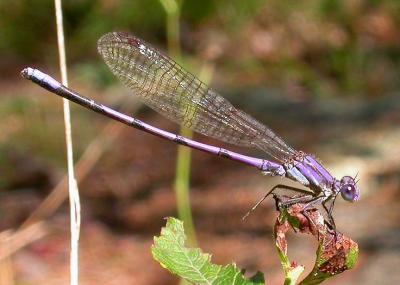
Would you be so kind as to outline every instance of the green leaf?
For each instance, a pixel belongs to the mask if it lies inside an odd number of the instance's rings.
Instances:
[[[238,268],[233,264],[222,266],[211,263],[211,255],[202,252],[199,248],[189,248],[185,247],[186,237],[184,233],[183,223],[175,218],[168,218],[166,227],[162,228],[160,237],[154,237],[154,243],[151,250],[154,259],[158,261],[161,265],[172,273],[175,274],[189,282],[197,284],[216,284],[227,285],[231,284],[240,285],[259,285],[264,284],[264,278],[260,272],[250,279],[246,279]]]

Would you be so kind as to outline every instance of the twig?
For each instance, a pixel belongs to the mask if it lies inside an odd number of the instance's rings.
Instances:
[[[12,261],[10,257],[9,257],[0,261],[0,284],[3,285],[11,285],[15,284],[14,276],[14,272],[12,264]]]
[[[78,249],[80,225],[80,208],[79,193],[76,180],[74,176],[73,150],[71,130],[70,111],[68,100],[64,99],[63,98],[64,119],[66,138],[67,155],[68,165],[69,199],[70,197],[70,222],[71,236],[70,269],[70,285],[78,285]],[[68,86],[66,60],[64,38],[62,12],[61,0],[55,0],[55,6],[57,29],[58,48],[62,82],[66,86]]]
[[[21,248],[32,242],[41,238],[47,233],[47,228],[44,222],[40,222],[28,226],[23,229],[20,229],[14,232],[9,230],[4,232],[0,233],[0,261],[8,257],[15,252]]]

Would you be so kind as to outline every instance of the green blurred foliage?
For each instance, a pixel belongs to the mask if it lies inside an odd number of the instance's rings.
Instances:
[[[378,96],[399,88],[400,44],[400,0],[340,1],[323,0],[297,1],[254,0],[250,1],[236,0],[184,0],[181,16],[182,44],[184,52],[206,60],[218,61],[218,70],[222,75],[219,83],[233,88],[246,85],[266,85],[282,89],[295,96],[312,95],[319,96],[340,95]],[[157,46],[165,47],[165,14],[158,0],[81,0],[63,2],[68,62],[74,64],[79,63],[85,74],[101,65],[96,52],[96,41],[102,34],[114,30],[126,30],[134,33]],[[16,1],[2,0],[0,4],[0,53],[5,64],[37,62],[41,64],[54,65],[57,61],[53,1],[27,0]],[[85,64],[96,66],[85,68]]]
[[[40,50],[46,46],[45,41],[54,34],[55,28],[53,16],[54,13],[51,1],[29,0],[16,1],[4,0],[0,2],[0,51],[3,58],[10,56],[14,58],[20,58],[23,60],[33,58]]]
[[[159,35],[163,30],[163,13],[157,1],[111,1],[84,0],[80,1],[63,1],[64,28],[67,39],[67,56],[70,61],[81,60],[95,54],[94,44],[101,35],[110,30],[132,30],[139,31],[138,34],[152,34]],[[0,53],[10,55],[25,60],[39,60],[40,56],[44,54],[43,50],[47,51],[56,47],[55,20],[53,1],[29,0],[18,1],[2,0],[0,4],[0,25],[2,29],[0,36]]]

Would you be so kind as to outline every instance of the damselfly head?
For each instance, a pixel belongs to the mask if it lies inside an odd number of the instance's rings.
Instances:
[[[339,187],[339,189],[342,196],[344,200],[351,202],[355,202],[359,200],[360,196],[360,193],[355,181],[355,179],[350,176],[345,176],[341,179]]]

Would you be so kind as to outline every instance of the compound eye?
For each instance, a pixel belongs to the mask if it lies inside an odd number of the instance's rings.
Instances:
[[[352,202],[358,200],[358,192],[354,184],[345,184],[341,187],[340,191],[342,196],[344,200]]]

